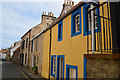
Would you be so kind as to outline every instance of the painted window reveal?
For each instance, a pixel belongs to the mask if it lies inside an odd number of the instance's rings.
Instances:
[[[55,79],[56,66],[56,57],[57,56],[53,55],[51,57],[51,77],[52,75]]]
[[[63,20],[59,22],[58,25],[58,41],[61,41],[62,40],[63,28]]]
[[[92,21],[91,17],[91,13],[88,14],[88,11],[90,11],[90,5],[86,4],[84,5],[83,6],[83,19],[84,23],[83,21],[84,29],[84,36],[91,34],[91,25]],[[95,21],[94,26],[95,24],[95,33],[100,31],[101,30],[100,27],[101,29],[101,24],[100,17],[97,17],[100,15],[99,10],[99,8],[96,8],[96,10],[94,10],[95,18],[94,16]]]
[[[71,37],[81,34],[81,8],[78,9],[72,13],[71,18]]]
[[[64,55],[58,55],[57,58],[57,80],[65,78],[64,77]]]
[[[69,65],[66,64],[66,79],[69,80],[74,79],[72,80],[77,80],[78,76],[78,67],[77,66]]]

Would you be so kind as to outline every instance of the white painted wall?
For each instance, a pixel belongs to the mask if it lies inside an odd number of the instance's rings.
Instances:
[[[0,53],[0,59],[5,59],[6,58],[6,54],[4,54]]]
[[[10,50],[10,59],[12,57],[15,50],[19,47],[21,46],[19,45],[14,47]]]

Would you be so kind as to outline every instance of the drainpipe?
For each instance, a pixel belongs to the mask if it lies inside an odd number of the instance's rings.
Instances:
[[[92,53],[94,54],[95,47],[95,43],[94,30],[94,22],[95,24],[94,19],[94,10],[91,11],[91,20],[92,20],[91,24],[92,22],[91,27],[91,33],[92,45]],[[94,7],[92,3],[91,8],[91,9],[95,8]]]
[[[52,34],[51,36],[52,32],[52,28],[50,28],[50,39],[49,52],[49,72],[48,77],[49,75],[49,80],[50,80],[50,65],[51,53],[51,40]]]

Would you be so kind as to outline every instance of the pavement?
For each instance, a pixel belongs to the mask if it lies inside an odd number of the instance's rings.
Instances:
[[[47,80],[38,74],[33,74],[33,72],[28,68],[24,66],[17,65],[15,64],[17,68],[19,68],[23,73],[24,71],[25,75],[27,75],[30,80],[37,80],[35,79],[40,80]]]

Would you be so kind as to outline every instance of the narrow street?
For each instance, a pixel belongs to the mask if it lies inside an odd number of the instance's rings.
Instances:
[[[2,62],[2,64],[0,64],[0,70],[2,67],[2,78],[25,78],[24,74],[17,68],[16,67],[13,63],[9,62]],[[1,74],[0,73],[0,75],[1,75]]]

